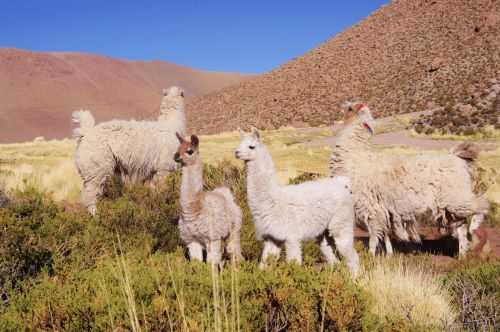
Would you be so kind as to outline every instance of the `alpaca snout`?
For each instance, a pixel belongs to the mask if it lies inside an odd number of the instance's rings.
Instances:
[[[235,158],[239,159],[240,153],[238,150],[235,150],[234,155],[235,153]]]
[[[179,153],[177,151],[174,155],[174,158],[173,158],[175,162],[181,163],[182,162],[182,158],[181,158]]]

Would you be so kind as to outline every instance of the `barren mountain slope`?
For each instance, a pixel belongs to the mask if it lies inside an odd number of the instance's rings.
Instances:
[[[96,55],[76,53],[55,53],[33,52],[15,49],[0,49],[0,142],[9,142],[30,140],[37,136],[44,136],[48,138],[61,138],[69,135],[71,128],[70,115],[72,111],[81,108],[89,108],[95,115],[99,121],[115,118],[155,118],[159,109],[162,88],[172,85],[179,85],[185,89],[187,98],[205,93],[238,82],[244,77],[240,74],[207,72],[197,70],[160,61],[143,62],[139,61],[125,61]]]
[[[385,115],[423,110],[428,102],[444,103],[450,100],[459,101],[472,91],[484,89],[490,79],[497,76],[500,71],[500,1],[492,0],[399,0],[381,8],[366,19],[343,32],[303,56],[293,60],[273,71],[205,96],[195,98],[188,106],[190,125],[202,132],[209,133],[232,129],[240,125],[254,124],[262,128],[307,124],[311,125],[330,124],[337,117],[338,105],[344,101],[355,98],[368,102],[377,113]]]

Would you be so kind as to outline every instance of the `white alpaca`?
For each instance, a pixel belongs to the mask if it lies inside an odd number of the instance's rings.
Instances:
[[[173,156],[179,144],[174,133],[179,132],[184,134],[186,130],[186,121],[184,109],[184,95],[182,89],[176,87],[172,87],[163,91],[163,96],[158,121],[133,121],[115,120],[95,125],[95,121],[90,111],[78,111],[73,113],[73,122],[78,123],[79,127],[74,130],[73,135],[77,140],[77,146],[75,156],[76,165],[83,182],[83,187],[81,197],[82,204],[94,215],[96,211],[96,204],[98,197],[102,194],[103,186],[107,178],[113,175],[120,175],[124,182],[138,183],[153,180],[157,181],[176,168]]]
[[[391,236],[399,240],[417,242],[421,241],[418,229],[419,222],[425,222],[430,225],[439,226],[458,237],[460,255],[464,254],[468,247],[466,219],[472,215],[471,232],[479,227],[488,209],[488,202],[474,194],[468,161],[474,160],[477,156],[469,145],[462,145],[451,154],[441,155],[426,154],[408,155],[388,155],[375,152],[371,147],[369,140],[373,133],[374,120],[368,107],[360,103],[351,104],[346,104],[345,126],[338,136],[332,155],[330,167],[332,176],[344,175],[352,178],[355,210],[357,222],[370,232],[369,250],[375,256],[379,240],[384,240],[387,254],[392,254]]]
[[[175,161],[182,165],[182,176],[180,196],[180,203],[182,211],[182,217],[179,221],[179,229],[181,238],[188,248],[190,259],[203,260],[202,249],[205,248],[207,252],[207,262],[214,264],[220,264],[222,257],[222,242],[227,239],[226,251],[236,259],[241,259],[240,238],[240,233],[242,214],[228,187],[219,187],[210,192],[203,192],[203,166],[199,151],[199,140],[196,135],[192,135],[190,141],[177,134],[180,144],[174,157]]]
[[[287,261],[295,261],[301,265],[302,259],[301,241],[315,239],[320,240],[320,248],[326,260],[330,263],[337,262],[332,246],[334,242],[338,251],[346,260],[347,264],[353,275],[357,274],[359,267],[359,258],[353,246],[354,218],[353,203],[350,188],[350,180],[346,177],[338,177],[331,179],[321,179],[300,184],[283,186],[278,183],[272,158],[266,147],[262,142],[256,129],[252,127],[252,132],[248,134],[241,131],[241,142],[235,153],[237,158],[245,161],[247,174],[247,187],[248,201],[256,229],[257,239],[264,241],[261,266],[264,266],[269,255],[280,255],[280,245],[286,246]]]

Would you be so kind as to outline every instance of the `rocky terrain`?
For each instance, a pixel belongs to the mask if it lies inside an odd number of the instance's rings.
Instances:
[[[115,118],[133,118],[140,119],[154,117],[158,112],[162,88],[175,84],[185,88],[187,98],[209,92],[240,81],[244,77],[240,74],[209,72],[201,71],[161,61],[127,61],[89,54],[52,52],[33,52],[16,49],[0,49],[0,143],[24,141],[43,135],[46,139],[67,137],[71,131],[70,113],[76,109],[90,108],[99,121]]]
[[[296,126],[330,124],[338,117],[338,105],[345,100],[358,99],[368,102],[378,116],[426,110],[430,102],[439,105],[454,104],[466,100],[475,91],[481,91],[490,86],[489,79],[500,76],[500,2],[491,0],[394,0],[365,19],[302,56],[293,60],[270,72],[210,94],[195,98],[188,106],[190,125],[195,129],[204,133],[211,133],[234,129],[240,125],[254,124],[262,128],[274,128],[285,125]]]
[[[456,104],[451,103],[444,106],[438,106],[433,108],[431,114],[423,114],[418,118],[412,121],[413,128],[419,133],[432,134],[436,132],[443,134],[448,134],[471,135],[482,132],[487,135],[489,130],[493,129],[500,129],[500,79],[490,79],[491,86],[482,91],[476,91],[466,96],[463,101]]]

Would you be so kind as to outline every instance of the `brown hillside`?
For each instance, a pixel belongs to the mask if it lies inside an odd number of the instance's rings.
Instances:
[[[336,36],[303,56],[293,60],[273,71],[252,79],[193,100],[188,106],[190,124],[204,133],[234,129],[238,125],[254,124],[262,128],[307,124],[311,125],[330,124],[337,118],[338,105],[343,101],[355,98],[368,102],[379,116],[423,110],[429,102],[443,104],[448,100],[459,101],[472,91],[484,89],[490,79],[500,74],[500,0],[399,0],[381,8],[366,19]]]
[[[185,89],[187,98],[209,92],[237,82],[243,78],[241,74],[208,72],[197,70],[160,61],[143,62],[139,61],[125,61],[96,55],[76,53],[56,53],[32,52],[15,49],[0,49],[0,142],[28,141],[39,135],[48,138],[59,138],[69,136],[71,128],[70,113],[76,109],[89,108],[94,113],[98,121],[108,120],[114,118],[153,118],[159,109],[162,88],[178,84]]]

